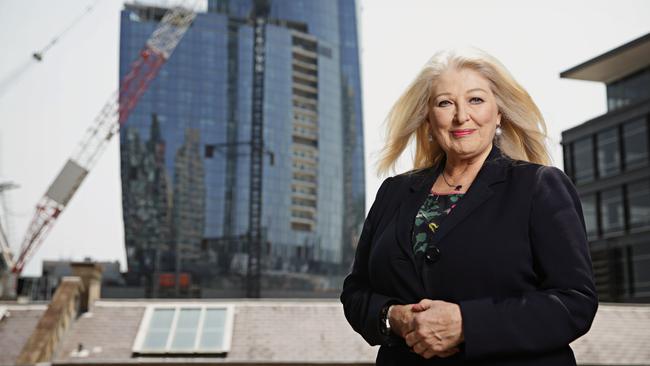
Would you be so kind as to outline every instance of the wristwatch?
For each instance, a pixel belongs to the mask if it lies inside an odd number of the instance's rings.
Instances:
[[[390,308],[393,304],[388,304],[381,309],[380,320],[380,330],[383,335],[387,335],[387,336],[391,334],[391,328],[389,318],[388,316]]]

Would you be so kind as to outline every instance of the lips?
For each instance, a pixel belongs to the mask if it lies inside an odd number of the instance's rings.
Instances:
[[[451,131],[451,132],[454,137],[461,137],[466,136],[471,134],[476,131],[473,129],[463,129],[459,130],[455,130]]]

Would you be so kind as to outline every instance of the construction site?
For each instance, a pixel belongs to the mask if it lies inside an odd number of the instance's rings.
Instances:
[[[318,13],[350,10],[317,3],[312,10],[290,18],[290,6],[277,5],[272,12],[269,1],[210,1],[200,10],[195,6],[158,7],[153,5],[125,4],[121,13],[119,87],[99,111],[83,137],[37,203],[20,245],[13,245],[0,224],[2,298],[49,298],[55,289],[57,280],[44,270],[41,277],[22,278],[21,272],[43,245],[62,214],[75,208],[72,200],[115,136],[120,140],[122,207],[127,271],[105,293],[125,297],[336,297],[349,266],[364,215],[363,140],[355,24],[339,24],[337,28],[318,28]],[[30,63],[46,63],[50,52],[93,12],[93,3],[30,58]],[[9,181],[0,183],[0,195],[20,186]],[[3,90],[20,79],[18,74],[3,80]],[[353,44],[335,44],[339,36],[354,40]],[[346,65],[347,73],[338,77],[338,65]],[[320,128],[322,118],[331,126]]]

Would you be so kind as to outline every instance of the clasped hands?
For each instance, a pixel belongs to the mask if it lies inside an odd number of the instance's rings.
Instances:
[[[460,307],[456,304],[438,300],[423,299],[418,304],[398,305],[393,305],[390,309],[388,316],[391,327],[395,333],[404,338],[407,344],[412,351],[427,359],[435,356],[440,357],[447,357],[459,352],[458,346],[464,339],[462,329],[462,319]]]

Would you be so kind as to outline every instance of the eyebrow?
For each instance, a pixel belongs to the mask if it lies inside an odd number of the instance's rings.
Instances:
[[[481,88],[474,88],[469,90],[466,92],[481,91],[487,93],[487,91]],[[444,92],[435,96],[434,99],[438,98],[440,96],[444,95],[448,95],[452,94],[448,92]]]

